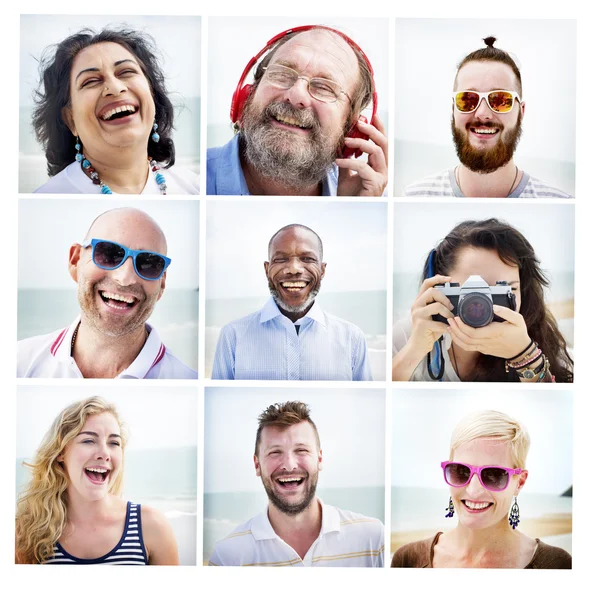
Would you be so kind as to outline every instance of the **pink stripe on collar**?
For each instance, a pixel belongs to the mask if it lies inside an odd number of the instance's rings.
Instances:
[[[164,344],[161,344],[159,351],[154,361],[148,370],[148,372],[158,363],[161,361],[165,354],[166,350]]]
[[[54,342],[51,347],[50,352],[53,356],[55,356],[61,344],[67,333],[69,328],[65,328],[67,329],[62,330]]]

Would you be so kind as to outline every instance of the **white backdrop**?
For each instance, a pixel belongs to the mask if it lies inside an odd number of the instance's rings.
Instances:
[[[495,46],[510,53],[521,71],[525,109],[522,137],[515,155],[518,166],[533,175],[569,193],[574,194],[576,79],[576,24],[575,20],[503,19],[494,18],[476,19],[397,19],[395,37],[395,167],[394,196],[401,196],[404,186],[458,163],[451,136],[452,96],[453,84],[457,66],[466,55],[485,45],[482,39],[491,35],[497,38]]]

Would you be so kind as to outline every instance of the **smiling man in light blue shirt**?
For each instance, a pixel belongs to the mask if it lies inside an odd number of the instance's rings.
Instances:
[[[271,296],[262,309],[243,318],[232,322],[222,328],[217,345],[212,374],[212,379],[309,380],[350,380],[359,381],[372,380],[365,338],[359,327],[323,311],[316,300],[326,268],[323,258],[323,243],[314,231],[304,225],[292,224],[282,228],[271,237],[268,250],[268,260],[264,265]]]

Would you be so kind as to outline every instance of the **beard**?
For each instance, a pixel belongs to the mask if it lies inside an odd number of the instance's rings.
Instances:
[[[494,147],[482,150],[474,147],[470,144],[467,133],[456,126],[453,114],[451,124],[453,139],[457,155],[461,163],[470,170],[477,173],[486,174],[492,173],[509,162],[512,158],[522,134],[522,114],[519,110],[518,118],[514,127],[510,130],[505,131],[503,125],[496,123],[482,122],[476,119],[466,125],[466,129],[473,127],[495,127],[499,128],[498,139]]]
[[[321,288],[321,281],[320,279],[310,292],[305,300],[302,304],[294,305],[289,304],[283,300],[279,292],[270,279],[268,279],[268,284],[270,293],[278,307],[287,313],[296,315],[306,313],[312,305]]]
[[[299,503],[295,504],[287,502],[274,492],[270,478],[262,477],[262,481],[269,500],[278,510],[287,515],[295,515],[299,514],[308,508],[315,496],[318,480],[318,473],[317,470],[313,476],[309,476],[309,480],[301,484],[302,485],[309,483],[309,487],[306,493]]]
[[[248,101],[244,109],[240,134],[244,155],[248,163],[262,176],[286,187],[301,190],[320,183],[336,159],[339,148],[344,144],[345,130],[336,138],[323,132],[316,115],[309,108],[297,109],[290,104],[275,101],[262,108],[255,107],[252,101]],[[281,119],[294,119],[309,131],[307,135],[300,135],[273,125],[272,121],[277,117]]]
[[[102,302],[98,289],[104,289],[108,276],[97,282],[93,283],[80,276],[78,287],[78,300],[82,314],[93,329],[108,337],[120,337],[129,334],[143,326],[153,311],[158,298],[158,294],[147,295],[141,285],[137,284],[124,287],[118,286],[112,282],[108,284],[108,289],[115,290],[119,293],[134,295],[141,306],[130,315],[102,314],[97,305],[98,302]]]

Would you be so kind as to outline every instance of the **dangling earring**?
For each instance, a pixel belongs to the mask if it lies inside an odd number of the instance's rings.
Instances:
[[[447,508],[446,507],[447,514],[445,514],[445,518],[452,518],[454,515],[454,510],[455,512],[454,505],[451,497],[450,496],[449,500],[449,504]]]
[[[520,521],[520,515],[519,508],[516,495],[514,496],[513,503],[509,515],[509,523],[512,527],[513,530],[519,525]]]
[[[82,161],[84,157],[82,153],[81,152],[81,146],[80,141],[78,136],[76,136],[76,142],[75,146],[76,152],[75,159],[78,163]]]
[[[151,139],[156,143],[158,143],[160,139],[160,135],[157,133],[158,125],[155,121],[154,123],[153,128],[153,134],[151,135]]]

